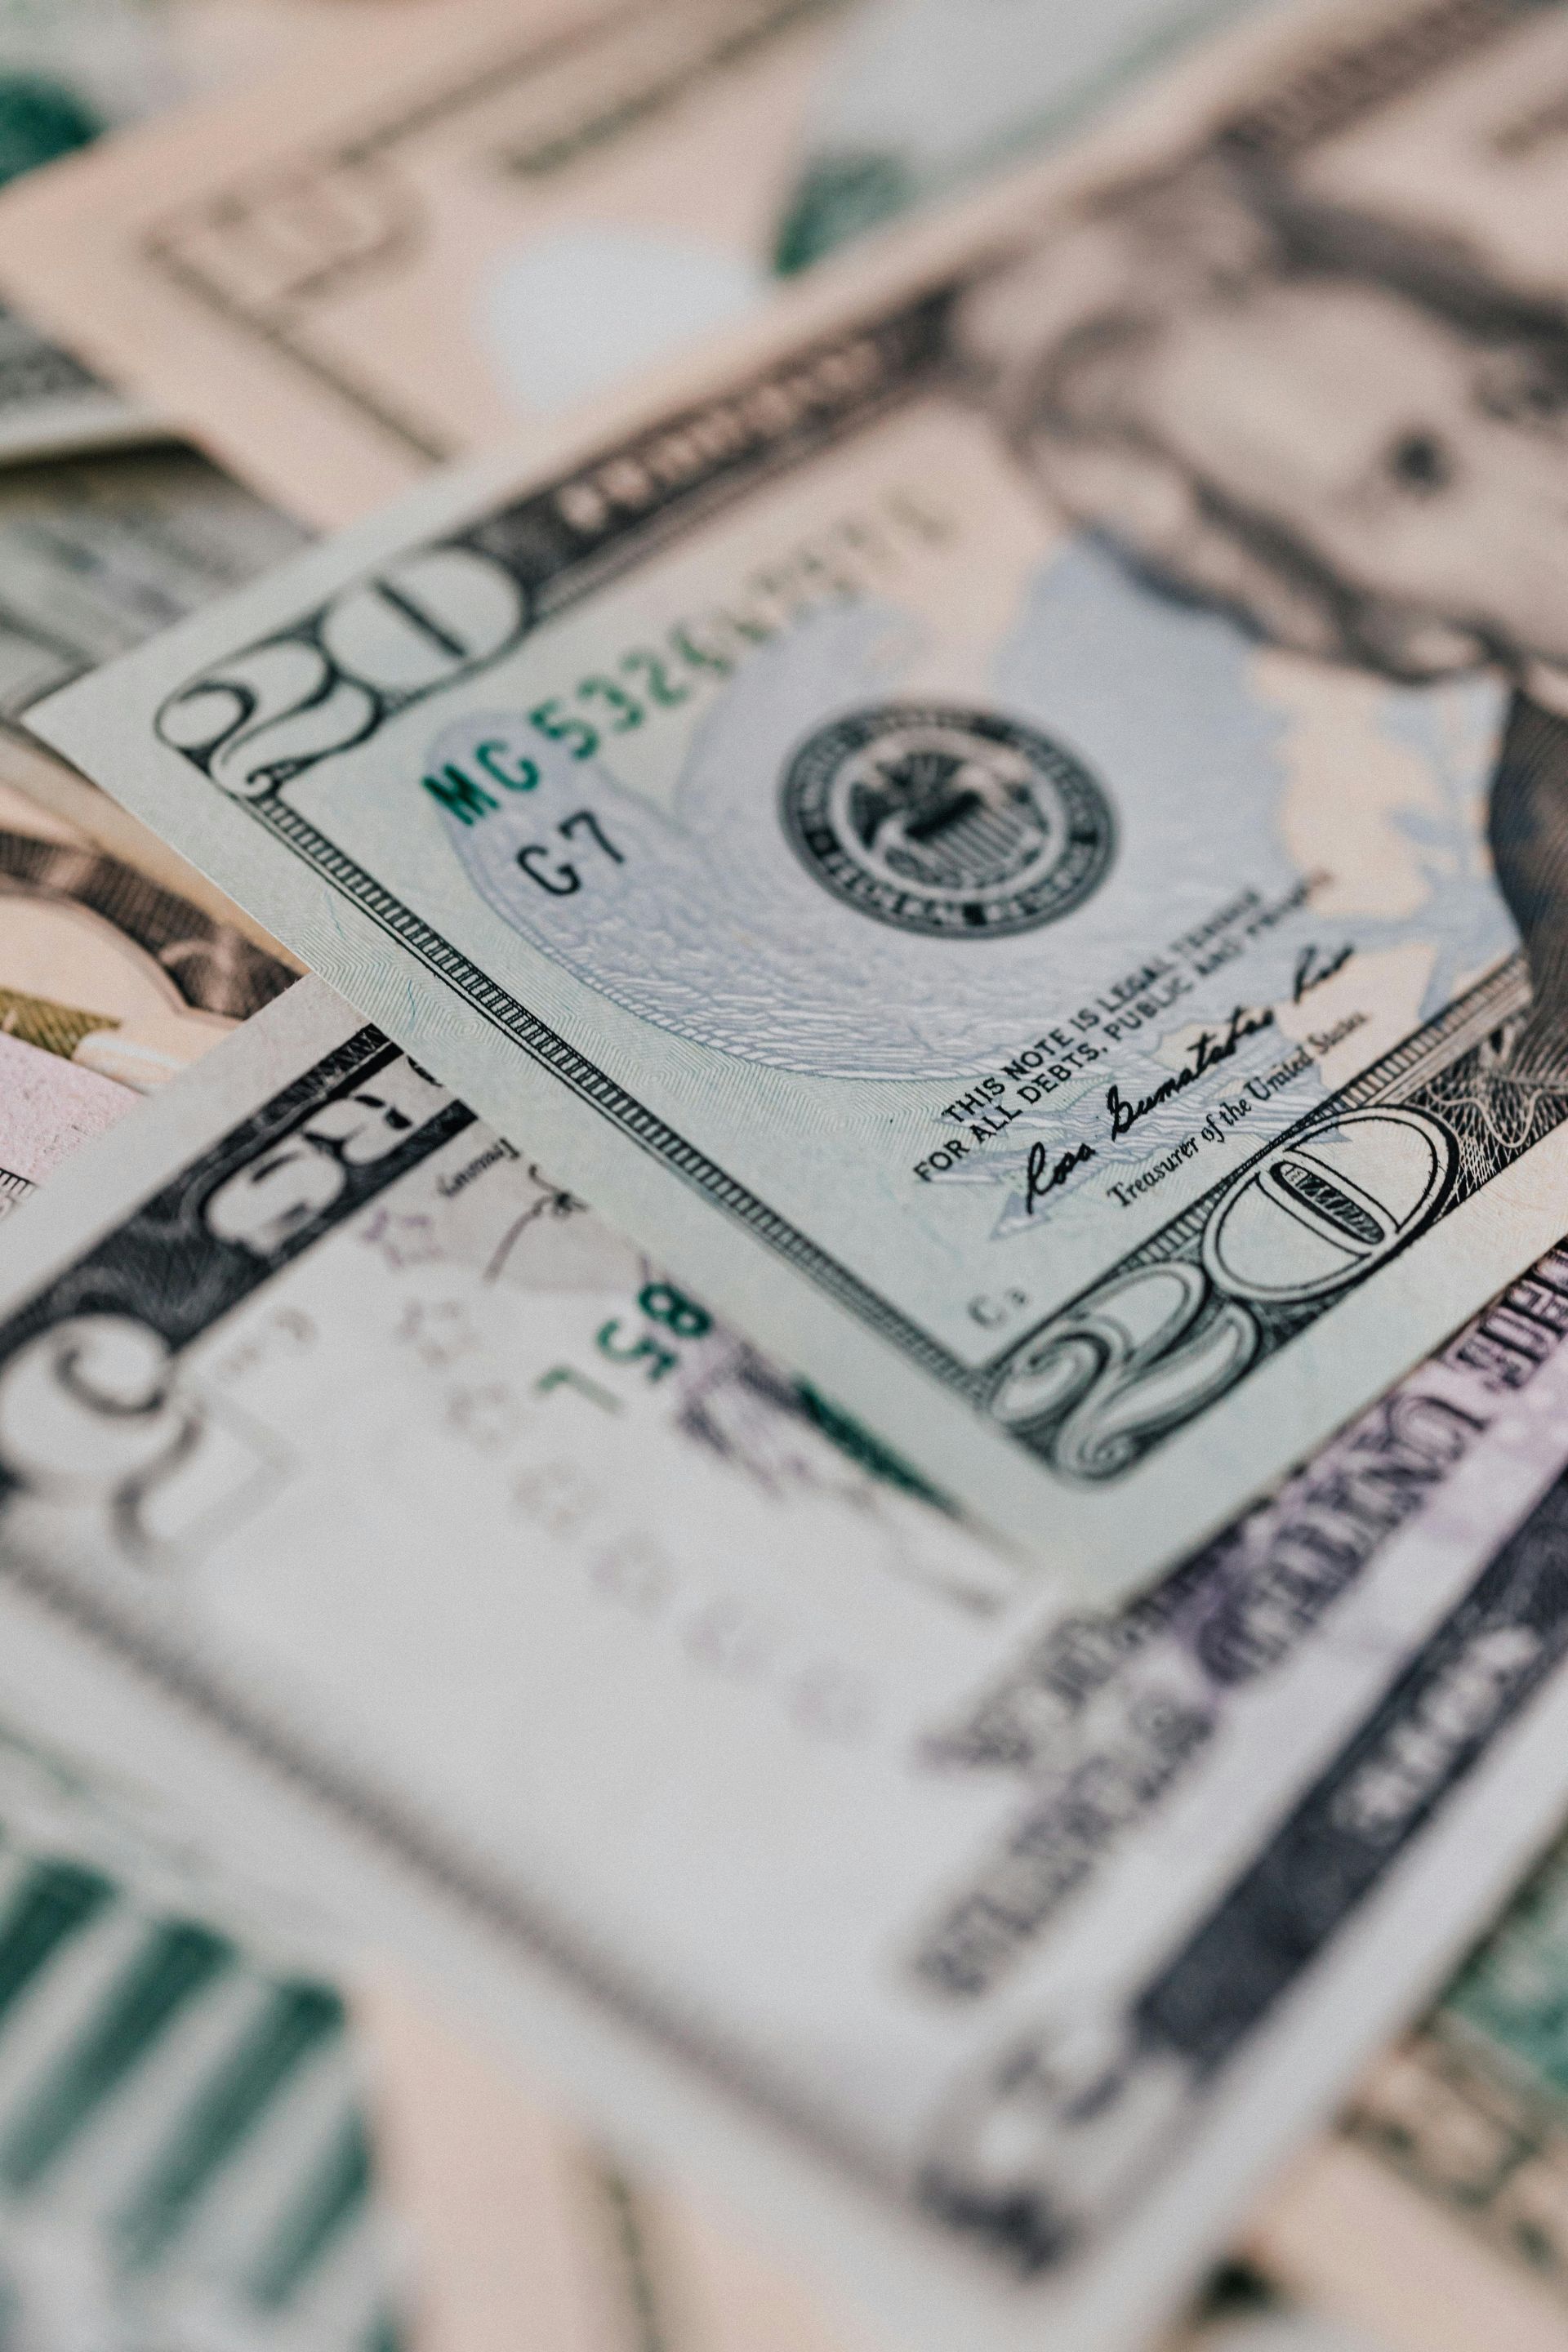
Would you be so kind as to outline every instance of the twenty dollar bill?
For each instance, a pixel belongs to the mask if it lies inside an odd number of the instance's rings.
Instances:
[[[32,722],[483,1111],[939,1485],[1106,1592],[1151,1574],[1380,1390],[1554,1236],[1568,1160],[1568,945],[1555,852],[1568,671],[1550,504],[1568,464],[1555,232],[1560,148],[1530,110],[1568,69],[1568,15],[1557,7],[1409,5],[1253,23],[1060,162],[784,301],[770,324],[628,412],[580,423],[546,457],[458,473],[42,707]]]

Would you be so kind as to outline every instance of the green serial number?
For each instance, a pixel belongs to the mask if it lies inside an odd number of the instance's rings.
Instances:
[[[764,623],[725,614],[731,646],[700,643],[688,623],[676,625],[663,648],[632,647],[615,666],[617,676],[602,669],[582,678],[567,692],[548,697],[527,712],[528,724],[541,737],[564,747],[573,758],[583,762],[596,757],[606,739],[641,730],[654,713],[677,710],[689,702],[697,685],[730,677],[745,646],[763,642],[774,632]],[[510,739],[497,737],[477,744],[468,765],[450,761],[423,779],[425,790],[466,824],[477,823],[501,804],[497,792],[516,794],[533,792],[542,781],[539,762]]]
[[[739,588],[740,609],[723,608],[677,622],[658,643],[630,647],[612,662],[537,703],[525,716],[535,735],[586,762],[609,742],[640,730],[662,714],[679,711],[704,688],[712,688],[732,677],[749,653],[824,607],[854,604],[886,586],[921,551],[942,550],[952,536],[952,524],[908,490],[894,489],[860,515],[846,517],[754,572]],[[426,792],[467,825],[476,824],[501,804],[499,795],[531,793],[541,782],[541,768],[526,744],[498,737],[479,744],[466,764],[452,761],[422,780]]]

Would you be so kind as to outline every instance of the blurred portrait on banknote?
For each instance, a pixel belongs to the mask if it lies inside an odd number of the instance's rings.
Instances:
[[[1328,201],[1275,163],[1220,144],[1189,162],[1125,186],[1020,247],[974,294],[963,315],[960,341],[1002,432],[1052,504],[1106,540],[1157,590],[1225,608],[1267,642],[1406,683],[1492,667],[1512,690],[1492,779],[1489,832],[1500,887],[1522,934],[1535,1000],[1503,1044],[1502,1066],[1516,1082],[1561,1086],[1568,1059],[1568,308],[1508,284],[1491,258],[1450,232]]]

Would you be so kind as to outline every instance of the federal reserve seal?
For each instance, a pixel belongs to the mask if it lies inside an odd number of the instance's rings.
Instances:
[[[958,938],[1008,937],[1060,919],[1084,901],[1102,881],[1113,855],[1116,831],[1108,798],[1089,771],[1059,744],[1026,725],[997,714],[933,703],[895,702],[848,714],[816,731],[795,753],[783,778],[781,813],[787,837],[806,869],[836,896],[876,920],[917,934]]]

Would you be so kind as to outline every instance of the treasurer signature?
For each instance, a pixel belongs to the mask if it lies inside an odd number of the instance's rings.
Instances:
[[[1233,1057],[1244,1041],[1276,1024],[1272,1008],[1256,1010],[1237,1006],[1221,1032],[1204,1030],[1186,1046],[1187,1062],[1146,1095],[1129,1099],[1113,1082],[1107,1090],[1106,1108],[1111,1140],[1120,1139],[1152,1113],[1192,1087],[1216,1066]],[[1097,1156],[1096,1147],[1087,1141],[1055,1154],[1042,1139],[1030,1146],[1026,1172],[1026,1212],[1032,1215],[1037,1202],[1065,1185],[1078,1169]],[[1340,968],[1352,951],[1348,947],[1333,962],[1302,982],[1302,969],[1314,950],[1306,950],[1298,966],[1297,992],[1330,976],[1330,971]]]
[[[1300,1003],[1309,992],[1331,979],[1348,964],[1354,953],[1353,945],[1347,943],[1325,960],[1320,961],[1321,952],[1314,943],[1308,943],[1300,951],[1296,961],[1293,988],[1293,1002]]]
[[[1204,1031],[1187,1046],[1188,1063],[1145,1096],[1129,1100],[1114,1082],[1106,1092],[1112,1139],[1118,1139],[1152,1112],[1191,1087],[1214,1067],[1234,1056],[1242,1042],[1276,1023],[1273,1008],[1254,1011],[1237,1005],[1221,1033]]]

